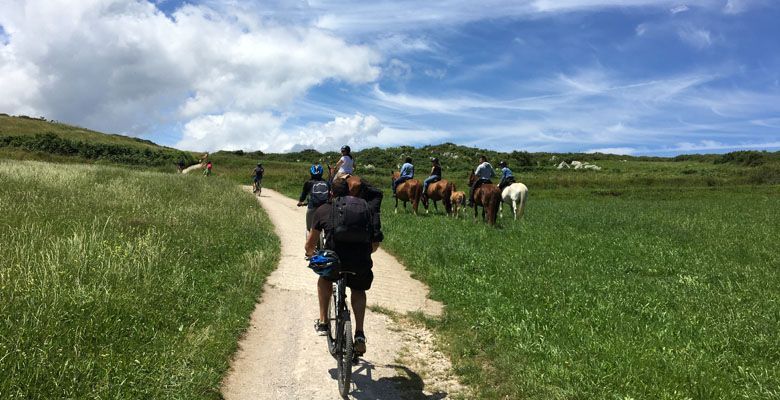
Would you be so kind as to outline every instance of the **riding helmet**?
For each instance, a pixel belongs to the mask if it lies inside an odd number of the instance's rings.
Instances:
[[[436,163],[440,162],[438,161],[440,160],[436,157],[433,157],[431,160],[431,162]]]
[[[499,166],[502,167],[506,167],[507,165],[507,163],[506,162],[502,160],[502,161],[499,162]]]
[[[350,146],[346,145],[345,145],[341,147],[341,151],[343,152],[346,151],[348,153],[352,152],[351,151],[351,150]]]

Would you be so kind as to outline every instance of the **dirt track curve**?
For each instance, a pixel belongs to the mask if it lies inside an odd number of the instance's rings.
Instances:
[[[314,334],[313,323],[317,316],[316,277],[305,265],[303,250],[305,238],[305,208],[297,208],[295,201],[264,188],[259,201],[269,216],[281,241],[281,258],[278,268],[268,277],[262,296],[251,317],[251,325],[240,342],[229,372],[223,382],[222,393],[227,400],[250,399],[339,399],[335,375],[335,361],[327,352],[325,339]],[[365,321],[368,352],[353,369],[353,381],[350,399],[442,399],[458,393],[464,396],[465,390],[451,374],[449,360],[435,349],[432,335],[422,327],[402,321],[394,322],[389,316],[368,310]],[[421,311],[430,315],[440,315],[442,305],[427,298],[428,290],[423,284],[415,280],[394,257],[380,249],[373,257],[375,280],[368,294],[368,306],[378,306],[402,314],[411,311]]]

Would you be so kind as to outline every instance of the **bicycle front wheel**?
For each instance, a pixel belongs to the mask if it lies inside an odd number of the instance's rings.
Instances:
[[[336,317],[337,315],[337,304],[336,300],[337,296],[336,289],[330,299],[327,316],[328,318],[328,333],[326,339],[328,347],[329,352],[335,359],[337,356],[336,343],[339,325]]]
[[[348,312],[345,312],[343,328],[340,334],[344,335],[342,342],[343,346],[339,355],[337,365],[338,373],[339,394],[346,399],[350,389],[352,369],[352,360],[354,353],[353,340],[351,327],[351,323]]]

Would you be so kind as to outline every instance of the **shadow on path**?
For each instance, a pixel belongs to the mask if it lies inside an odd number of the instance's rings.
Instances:
[[[404,373],[394,377],[382,377],[375,381],[372,377],[372,371],[377,367],[368,361],[360,360],[359,365],[353,366],[352,381],[352,390],[349,397],[359,400],[395,400],[399,399],[412,400],[438,400],[446,398],[448,393],[439,391],[432,394],[427,394],[423,391],[425,385],[421,377],[406,366],[394,364],[385,365],[384,368],[392,368]],[[332,378],[336,379],[336,369],[332,367],[329,371]]]

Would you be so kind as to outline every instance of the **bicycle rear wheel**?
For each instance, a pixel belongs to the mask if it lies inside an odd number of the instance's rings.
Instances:
[[[343,320],[344,318],[343,329],[340,333],[343,337],[342,344],[342,348],[337,360],[339,393],[342,397],[347,398],[350,389],[352,369],[352,362],[354,351],[350,317],[348,311],[344,310]]]

